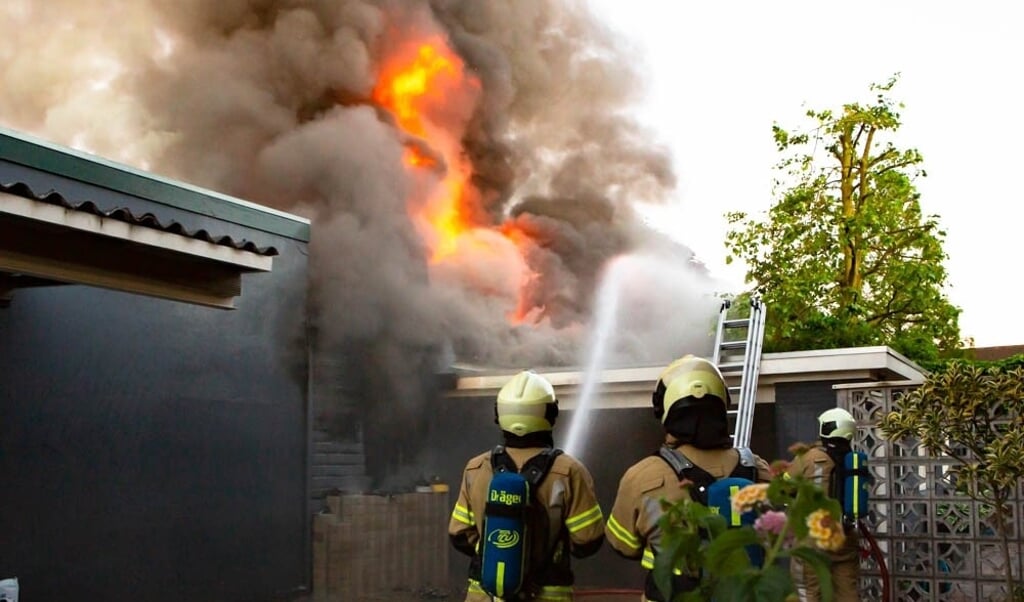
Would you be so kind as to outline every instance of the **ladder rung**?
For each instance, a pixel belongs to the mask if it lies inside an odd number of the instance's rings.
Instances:
[[[721,306],[714,344],[713,360],[722,374],[734,380],[738,377],[738,386],[728,388],[730,403],[726,410],[732,432],[733,445],[748,446],[753,423],[753,412],[756,401],[756,390],[764,335],[765,309],[759,298],[755,297],[750,302],[750,316],[729,318],[730,301],[726,300]]]

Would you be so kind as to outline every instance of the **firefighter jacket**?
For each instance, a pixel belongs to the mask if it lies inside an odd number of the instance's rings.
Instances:
[[[860,599],[858,590],[859,568],[859,538],[855,529],[847,526],[845,544],[837,551],[825,553],[829,556],[835,602],[855,602]],[[799,476],[812,480],[829,495],[834,495],[835,487],[833,477],[836,472],[836,463],[822,445],[817,445],[795,458],[787,471],[788,475]],[[817,602],[821,599],[820,588],[815,572],[804,563],[794,557],[791,561],[791,572],[799,599],[803,602]]]
[[[546,570],[531,578],[542,588],[537,599],[546,602],[572,601],[572,575],[569,554],[580,558],[595,554],[604,540],[603,515],[597,500],[591,475],[583,464],[567,454],[560,454],[555,459],[546,477],[537,489],[535,499],[547,509],[551,557]],[[485,601],[490,599],[479,586],[479,544],[483,531],[483,518],[489,486],[492,477],[491,452],[489,451],[470,459],[465,468],[458,496],[449,524],[449,535],[455,547],[473,558],[471,562],[468,601]],[[519,468],[527,461],[545,448],[518,448],[506,447],[506,451]]]
[[[675,472],[661,457],[651,455],[643,459],[629,468],[621,479],[615,502],[605,528],[606,538],[615,551],[626,558],[640,559],[642,567],[650,571],[654,566],[654,558],[659,548],[660,536],[659,520],[662,515],[661,499],[674,504],[689,496]],[[716,478],[725,478],[735,470],[739,462],[739,453],[734,449],[700,449],[688,444],[683,444],[677,447],[691,462]],[[759,457],[754,456],[758,481],[768,481],[771,477],[767,463]],[[651,600],[661,599],[659,593],[652,591],[653,580],[648,576],[646,597]]]
[[[814,446],[804,453],[796,457],[790,465],[787,472],[794,477],[801,476],[811,480],[829,494],[833,491],[832,486],[832,476],[836,465],[823,446]]]

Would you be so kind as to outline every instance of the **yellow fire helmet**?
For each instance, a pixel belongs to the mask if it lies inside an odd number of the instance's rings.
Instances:
[[[822,439],[835,438],[852,439],[856,428],[856,422],[853,416],[847,411],[841,408],[833,408],[822,413],[818,418],[819,424],[819,434]]]
[[[720,400],[727,408],[730,402],[728,389],[718,368],[708,360],[691,355],[686,355],[668,365],[660,376],[652,398],[655,414],[663,424],[671,408],[678,403],[691,405],[695,399],[700,400],[708,396]]]
[[[524,371],[517,374],[501,388],[498,394],[495,409],[497,421],[503,431],[507,431],[519,436],[541,431],[548,431],[553,428],[558,412],[557,401],[553,387],[548,380],[532,371]]]

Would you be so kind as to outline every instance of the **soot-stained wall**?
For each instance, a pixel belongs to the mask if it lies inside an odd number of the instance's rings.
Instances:
[[[307,506],[307,376],[304,316],[307,265],[305,243],[209,218],[73,182],[63,188],[102,207],[129,206],[137,215],[150,211],[162,218],[278,248],[271,273],[243,276],[243,293],[231,312],[80,286],[57,286],[15,291],[10,307],[0,311],[0,577],[18,577],[23,600],[132,601],[215,600],[219,602],[278,599],[309,586],[309,530]]]

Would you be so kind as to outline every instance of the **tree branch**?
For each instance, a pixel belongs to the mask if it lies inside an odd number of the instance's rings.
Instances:
[[[906,160],[902,161],[888,165],[885,167],[880,169],[876,172],[876,175],[881,175],[899,168],[905,167],[919,162],[915,160]]]
[[[868,163],[868,167],[872,168],[881,162],[887,159],[891,156],[899,153],[893,148],[889,148],[884,151],[875,157],[870,159]]]
[[[856,205],[858,212],[869,195],[865,190],[867,185],[868,169],[869,167],[868,162],[869,154],[876,130],[873,127],[867,130],[867,136],[861,158],[859,180],[857,187],[857,201]]]

